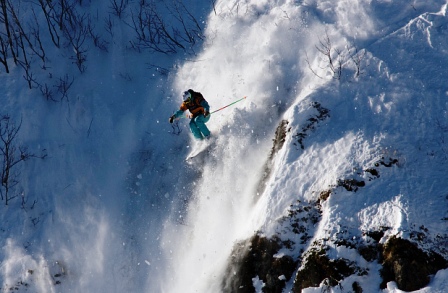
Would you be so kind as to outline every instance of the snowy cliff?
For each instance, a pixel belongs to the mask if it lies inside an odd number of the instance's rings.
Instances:
[[[225,72],[218,83],[207,86],[210,77],[208,71],[181,80],[183,84],[204,82],[204,90],[232,89],[249,95],[246,113],[234,112],[231,123],[240,127],[238,134],[226,133],[224,148],[227,153],[213,153],[223,164],[202,165],[203,174],[188,222],[187,234],[180,238],[185,246],[175,252],[176,274],[173,278],[179,286],[167,292],[178,292],[186,283],[199,292],[299,292],[306,287],[320,287],[315,292],[369,292],[402,290],[411,291],[429,286],[431,292],[444,292],[447,272],[442,270],[429,285],[430,277],[447,266],[447,187],[446,183],[447,89],[443,84],[447,77],[446,37],[447,33],[446,3],[339,2],[319,1],[298,3],[287,2],[274,4],[256,2],[236,8],[223,3],[219,8],[227,12],[223,18],[209,24],[208,30],[215,38],[201,58],[213,61],[214,72]],[[257,141],[261,130],[266,132],[264,141],[275,140],[270,154],[265,143]],[[202,69],[201,65],[192,64],[184,67],[187,73]],[[263,167],[250,156],[263,157]],[[239,48],[236,56],[230,48]],[[222,42],[230,43],[222,50]],[[426,262],[433,264],[431,268],[424,266]]]
[[[0,275],[1,291],[30,292],[400,292],[445,292],[448,285],[448,85],[448,1],[356,1],[338,0],[280,1],[232,0],[200,4],[195,1],[56,1],[3,1],[1,37],[18,36],[0,48],[1,116],[1,138],[7,138],[9,128],[13,136],[9,143],[14,165],[5,165],[7,139],[0,143],[3,155],[2,189]],[[185,157],[197,144],[190,135],[186,118],[169,125],[168,118],[179,106],[181,94],[188,87],[203,93],[213,111],[245,96],[244,101],[213,114],[208,125],[214,137],[214,146],[194,164],[186,164]]]

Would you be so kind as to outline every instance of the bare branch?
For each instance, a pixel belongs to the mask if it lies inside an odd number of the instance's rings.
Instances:
[[[319,78],[324,79],[316,73],[313,69],[310,63],[308,55],[306,51],[305,50],[306,59],[305,57],[306,64],[307,62],[308,67],[314,75],[318,77]]]
[[[20,163],[32,158],[43,158],[47,156],[37,156],[34,154],[29,152],[27,146],[17,145],[16,140],[22,124],[22,119],[17,126],[8,115],[3,115],[0,119],[0,157],[2,160],[2,164],[0,172],[1,178],[1,184],[0,191],[1,199],[5,201],[5,205],[8,205],[9,201],[19,195],[18,193],[14,193],[14,187],[19,183],[18,178],[19,180],[20,173],[16,170],[16,166]]]
[[[350,54],[350,58],[355,65],[356,70],[355,77],[358,77],[363,74],[363,72],[361,68],[361,63],[365,56],[366,52],[365,50],[358,51],[357,47],[353,46],[349,48],[349,52],[351,53],[352,48],[354,50],[354,54]]]
[[[69,99],[68,96],[68,92],[74,81],[74,78],[72,77],[71,81],[67,73],[63,78],[59,78],[59,83],[54,87],[56,87],[58,92],[62,95],[60,100],[62,101],[65,97],[66,98],[68,102]]]
[[[340,80],[342,76],[343,69],[346,64],[347,55],[345,51],[332,47],[332,43],[328,35],[328,33],[326,30],[324,38],[319,38],[319,45],[315,46],[319,53],[323,55],[327,61],[326,67],[332,72],[333,78]],[[306,60],[310,69],[316,76],[320,77],[316,73],[311,67],[307,55]]]
[[[120,19],[122,18],[125,10],[128,4],[128,0],[110,0],[110,4],[111,4],[110,8],[111,8],[113,14],[115,15]]]

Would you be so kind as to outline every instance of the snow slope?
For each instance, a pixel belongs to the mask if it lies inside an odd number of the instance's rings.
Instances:
[[[366,262],[355,252],[335,245],[337,239],[361,239],[364,232],[387,226],[382,242],[394,234],[409,240],[413,231],[425,230],[425,240],[419,244],[424,248],[436,250],[446,257],[448,204],[447,165],[448,108],[447,1],[356,1],[342,0],[270,1],[234,0],[200,4],[193,1],[186,2],[204,27],[205,38],[193,55],[186,52],[171,56],[135,52],[127,47],[133,31],[115,19],[114,35],[108,35],[96,26],[110,43],[108,53],[92,47],[86,72],[82,76],[64,56],[69,53],[56,50],[51,56],[53,81],[66,73],[77,77],[68,98],[58,102],[46,101],[37,90],[28,90],[18,67],[9,74],[0,72],[2,112],[21,122],[20,140],[36,154],[46,154],[47,158],[29,160],[20,165],[20,193],[27,195],[25,209],[21,209],[20,196],[2,209],[0,278],[3,292],[15,288],[19,292],[219,292],[234,243],[251,237],[257,230],[270,237],[281,229],[280,221],[294,202],[315,202],[323,191],[334,190],[322,206],[322,215],[307,244],[289,252],[295,257],[312,246],[313,241],[324,242],[332,256],[347,258],[370,270],[369,277],[350,277],[342,283],[346,289],[356,279],[367,292],[401,292],[393,282],[380,291],[379,264]],[[213,115],[208,125],[216,139],[216,147],[203,164],[194,167],[183,162],[194,144],[184,120],[172,126],[166,120],[180,104],[180,93],[189,88],[202,92],[214,110],[245,96],[246,100]],[[264,188],[259,188],[276,129],[282,119],[288,121],[285,145],[275,156]],[[343,53],[339,80],[329,68],[328,58],[317,50],[328,35],[332,47]],[[441,270],[421,292],[443,292],[447,286],[447,270]],[[107,16],[109,4],[83,1],[86,11],[95,12],[99,21]],[[354,193],[337,184],[346,179],[364,180],[367,184]],[[306,129],[320,113],[316,103],[329,112]],[[364,171],[374,167],[379,169],[379,177]],[[284,233],[282,238],[294,240],[294,233]],[[169,72],[151,70],[153,63]],[[39,78],[48,79],[49,72],[39,72]],[[321,292],[322,288],[308,288],[305,292]],[[292,290],[292,278],[283,292]],[[259,278],[255,285],[262,288]]]
[[[447,29],[446,2],[425,3],[352,1],[315,1],[304,3],[287,1],[274,4],[256,1],[245,5],[221,3],[219,21],[209,23],[208,32],[214,36],[213,43],[199,59],[212,60],[215,73],[231,72],[218,78],[195,63],[184,65],[186,72],[200,71],[193,77],[180,78],[182,84],[199,84],[214,105],[215,91],[236,92],[246,89],[250,102],[242,115],[238,109],[225,118],[240,131],[235,134],[226,132],[225,153],[215,154],[227,164],[206,166],[187,227],[180,227],[184,234],[177,234],[174,243],[184,243],[177,251],[172,252],[176,275],[169,273],[168,292],[179,292],[188,282],[189,292],[219,292],[221,278],[234,243],[260,230],[266,235],[273,235],[279,225],[277,221],[287,214],[289,206],[297,200],[306,201],[317,200],[320,193],[337,185],[338,180],[353,178],[367,180],[367,187],[355,194],[345,191],[340,186],[324,205],[322,218],[313,236],[314,241],[342,237],[362,238],[363,232],[391,226],[383,240],[394,234],[409,239],[410,232],[424,226],[430,231],[427,245],[446,254],[446,172],[447,164],[445,147],[447,110],[446,65],[448,60],[445,49]],[[266,133],[265,142],[270,139],[281,118],[289,122],[285,145],[275,159],[274,167],[265,191],[257,202],[255,173],[260,177],[260,166],[251,157],[267,157],[269,145],[249,141]],[[334,48],[355,56],[354,46],[361,53],[360,76],[356,76],[356,65],[345,55],[341,80],[335,80],[325,58],[315,49],[325,37],[326,31]],[[317,102],[330,111],[329,118],[322,121],[304,140],[304,149],[300,149],[297,135],[308,122],[308,118],[318,115],[311,102]],[[373,180],[367,170],[382,160],[399,160],[395,167],[381,169],[379,178]],[[373,278],[360,282],[370,292],[379,290],[378,269],[373,268]],[[341,251],[330,241],[326,241],[333,246],[332,254],[359,262],[359,256],[352,252]],[[441,276],[429,291],[442,291],[444,282]],[[305,54],[315,74],[308,68]],[[284,238],[294,239],[293,233]],[[225,156],[228,152],[232,162]]]

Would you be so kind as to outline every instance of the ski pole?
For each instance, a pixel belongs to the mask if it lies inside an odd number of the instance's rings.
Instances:
[[[244,97],[227,105],[216,110],[210,113],[211,114],[215,113],[228,107],[234,104],[243,100],[244,99],[246,99],[246,96],[244,96]]]
[[[216,110],[210,113],[211,114],[215,113],[224,109],[241,101],[247,98],[246,97],[245,95],[244,97],[231,103]],[[175,119],[189,118],[191,118],[187,115],[184,115],[182,116]]]

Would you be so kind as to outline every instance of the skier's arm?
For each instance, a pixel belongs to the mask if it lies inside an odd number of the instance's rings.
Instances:
[[[175,118],[177,118],[183,116],[184,112],[188,109],[187,105],[184,103],[182,103],[179,110],[178,110],[174,113],[172,117]]]
[[[186,109],[185,105],[183,104],[182,104],[179,110],[177,110],[171,117],[170,115],[169,122],[172,123],[173,123],[174,119],[175,119],[182,116]]]
[[[204,98],[200,104],[204,109],[204,114],[207,113],[209,113],[210,107],[207,101]]]
[[[176,118],[180,117],[184,114],[184,110],[180,109],[181,110],[177,110],[173,115],[174,118]]]

